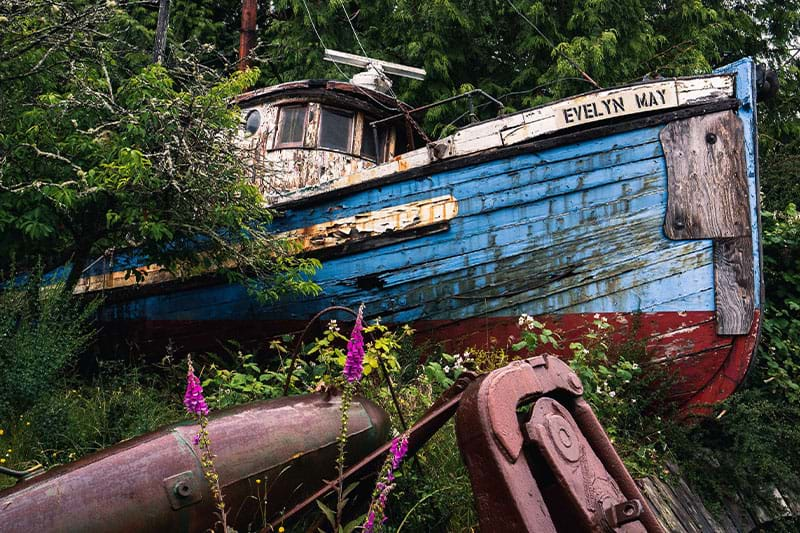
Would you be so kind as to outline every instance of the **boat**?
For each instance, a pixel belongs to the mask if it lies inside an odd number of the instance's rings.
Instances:
[[[217,509],[201,464],[202,451],[192,442],[199,429],[195,422],[183,422],[121,443],[68,464],[20,481],[13,487],[0,492],[4,532],[140,532],[144,531],[203,532],[215,529]],[[339,437],[341,433],[341,396],[323,392],[252,403],[211,413],[208,430],[228,517],[227,524],[237,531],[257,531],[291,507],[326,484],[326,479],[335,479]],[[389,440],[391,429],[387,413],[368,400],[356,398],[348,410],[347,465],[363,459]],[[364,483],[365,497],[368,503],[371,483]],[[362,473],[365,478],[371,476],[374,470]]]
[[[75,292],[105,295],[106,303],[100,317],[105,338],[133,343],[141,349],[171,343],[181,349],[216,349],[221,339],[259,339],[303,329],[310,319],[330,305],[357,307],[363,303],[368,317],[381,317],[385,323],[413,325],[420,339],[443,342],[450,351],[501,345],[520,333],[518,318],[523,314],[540,317],[569,345],[599,318],[613,324],[616,337],[642,341],[651,360],[675,371],[680,377],[672,396],[683,405],[709,404],[728,397],[744,379],[756,349],[763,301],[756,136],[756,66],[748,57],[704,75],[650,80],[610,89],[602,89],[471,124],[440,140],[427,140],[407,107],[387,93],[387,73],[421,77],[418,69],[331,51],[330,59],[367,68],[350,81],[305,80],[254,90],[236,98],[242,113],[241,150],[264,170],[253,176],[277,216],[273,224],[275,233],[301,241],[303,253],[320,257],[323,265],[313,280],[322,288],[318,296],[292,297],[267,305],[256,300],[243,288],[209,276],[179,281],[156,265],[137,264],[135,253],[116,252],[99,259],[83,273]],[[126,273],[133,267],[147,275],[142,282]]]

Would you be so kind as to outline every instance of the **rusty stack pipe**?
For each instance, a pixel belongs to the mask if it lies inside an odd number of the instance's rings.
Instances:
[[[154,532],[202,533],[214,528],[216,520],[214,502],[201,465],[201,452],[192,441],[198,430],[196,423],[187,422],[169,426],[144,436],[130,440],[30,479],[0,493],[0,530],[6,533],[45,531],[50,533],[93,532],[113,533]],[[208,430],[228,514],[228,525],[239,531],[253,531],[325,484],[323,480],[335,478],[341,420],[340,396],[313,394],[253,403],[212,413]],[[356,463],[388,440],[390,428],[387,414],[375,404],[357,397],[349,409],[347,459]]]
[[[251,62],[250,54],[255,45],[256,35],[257,0],[242,0],[242,7],[240,37],[239,56],[239,70],[245,70],[251,67]]]

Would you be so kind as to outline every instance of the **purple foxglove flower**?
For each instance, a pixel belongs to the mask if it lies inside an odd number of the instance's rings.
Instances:
[[[190,414],[199,415],[208,415],[209,409],[203,395],[203,390],[199,380],[195,374],[190,360],[189,362],[187,376],[187,384],[183,402],[186,409]]]
[[[376,517],[380,516],[380,524],[384,523],[387,519],[384,513],[388,499],[390,493],[394,487],[393,483],[395,478],[394,473],[399,467],[408,451],[408,436],[404,434],[393,440],[387,460],[389,464],[386,468],[385,478],[378,481],[376,485],[376,489],[370,507],[370,512],[363,526],[363,531],[371,533],[374,531]]]
[[[363,372],[364,342],[362,333],[363,327],[363,303],[359,308],[355,324],[351,334],[351,337],[347,345],[347,354],[345,363],[343,373],[348,382],[360,381]]]
[[[368,517],[363,526],[363,533],[373,533],[374,531],[375,512],[370,510]]]
[[[391,446],[390,451],[392,455],[392,466],[391,470],[394,471],[398,469],[408,450],[408,439],[406,435],[402,435],[394,439]]]

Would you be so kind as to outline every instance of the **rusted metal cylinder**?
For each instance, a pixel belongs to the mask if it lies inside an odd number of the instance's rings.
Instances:
[[[198,426],[184,422],[120,444],[19,484],[0,493],[0,528],[5,532],[135,532],[148,531],[199,532],[209,530],[216,521],[214,503],[201,467],[198,448],[192,442]],[[340,402],[338,396],[314,394],[260,402],[221,411],[211,416],[208,430],[228,513],[228,524],[240,531],[256,530],[335,476],[336,443],[340,430]],[[387,414],[368,400],[355,399],[349,409],[347,463],[353,464],[388,440],[390,427]]]

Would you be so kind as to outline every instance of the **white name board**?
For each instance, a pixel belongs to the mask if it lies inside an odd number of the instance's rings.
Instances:
[[[631,87],[609,91],[605,91],[570,99],[563,103],[554,105],[555,119],[557,127],[571,127],[601,120],[605,120],[628,115],[671,108],[678,105],[677,89],[673,81],[656,84],[650,84],[640,87]]]

